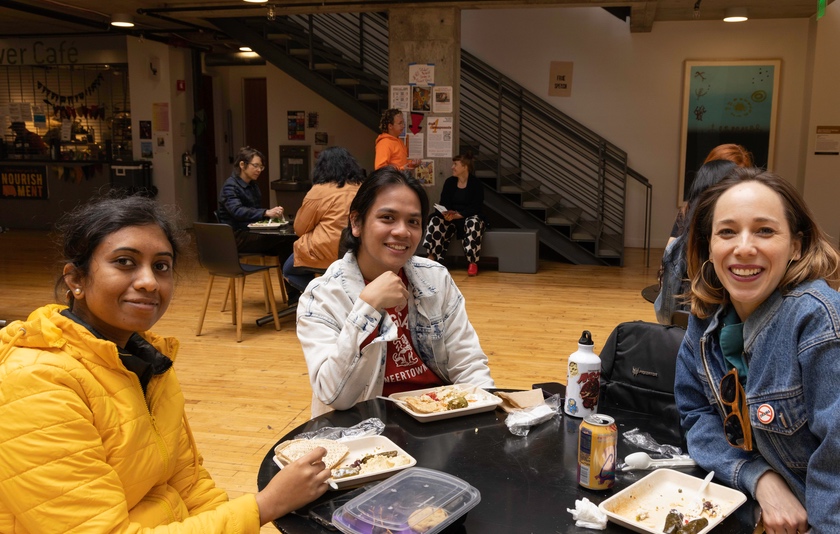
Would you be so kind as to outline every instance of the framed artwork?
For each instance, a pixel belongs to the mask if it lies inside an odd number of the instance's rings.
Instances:
[[[690,61],[686,60],[684,73],[680,165],[679,172],[678,205],[682,204],[687,197],[696,172],[712,149],[721,144],[732,143],[741,145],[751,152],[756,166],[772,169],[775,144],[776,124],[781,60]]]

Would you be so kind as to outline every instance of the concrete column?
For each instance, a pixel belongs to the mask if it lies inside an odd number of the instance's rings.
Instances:
[[[458,154],[460,66],[461,52],[460,9],[453,7],[414,7],[389,9],[389,84],[394,85],[404,85],[408,83],[408,64],[413,63],[433,63],[435,67],[435,84],[441,86],[453,86],[453,112],[449,114],[439,114],[435,116],[453,116],[453,155]],[[443,183],[451,174],[451,166],[452,162],[450,158],[435,158],[435,186],[426,189],[431,203],[438,202]],[[425,120],[422,131],[426,132]]]

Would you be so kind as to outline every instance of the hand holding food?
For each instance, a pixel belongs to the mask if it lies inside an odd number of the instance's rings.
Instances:
[[[809,530],[806,510],[792,492],[782,477],[774,471],[768,471],[759,478],[756,488],[755,496],[761,507],[763,524],[767,533],[786,532],[805,532]]]
[[[282,218],[284,213],[284,208],[281,206],[277,206],[265,211],[265,216],[272,219],[275,218]]]
[[[260,523],[263,524],[282,516],[312,501],[324,493],[328,488],[327,481],[330,477],[330,472],[323,461],[327,451],[322,447],[317,446],[288,465],[276,475],[272,479],[265,488],[255,496],[260,512]]]

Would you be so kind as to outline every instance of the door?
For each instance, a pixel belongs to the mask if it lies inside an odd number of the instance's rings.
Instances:
[[[244,127],[244,140],[246,145],[256,149],[263,153],[265,157],[263,162],[265,169],[257,182],[262,195],[262,208],[270,209],[270,186],[268,177],[271,157],[268,142],[266,78],[245,78],[244,82],[243,95],[244,101],[243,105]]]

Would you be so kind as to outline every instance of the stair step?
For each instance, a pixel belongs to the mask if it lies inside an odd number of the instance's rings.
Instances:
[[[384,96],[374,93],[359,93],[356,98],[361,101],[375,101],[384,100]]]
[[[267,39],[271,41],[280,41],[284,42],[290,39],[292,37],[287,33],[270,33],[267,35]]]
[[[308,48],[295,48],[290,50],[289,50],[288,54],[295,57],[308,57],[310,53]]]
[[[330,70],[334,70],[338,68],[339,67],[335,64],[331,63],[315,63],[314,68],[314,70],[325,71]]]
[[[526,209],[534,209],[545,210],[550,207],[539,199],[534,200],[529,200],[521,202],[521,206]]]
[[[358,79],[350,78],[337,78],[334,80],[334,84],[340,86],[354,86],[360,83]]]
[[[477,178],[488,179],[495,179],[497,176],[497,172],[494,170],[478,170],[474,173]]]

